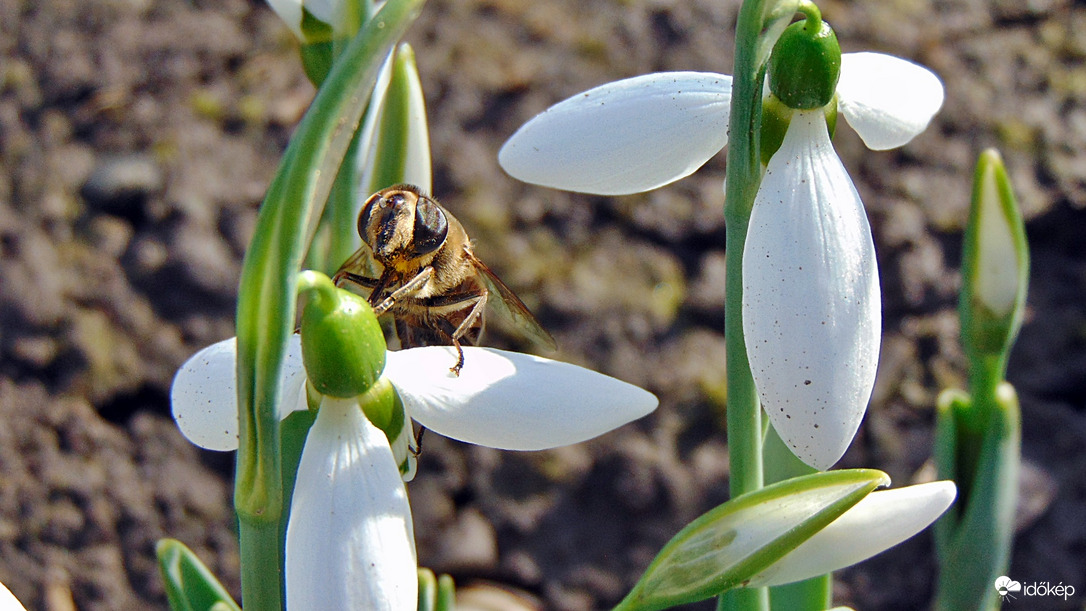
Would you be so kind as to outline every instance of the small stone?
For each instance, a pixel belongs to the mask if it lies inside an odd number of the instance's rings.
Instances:
[[[88,204],[104,212],[126,218],[134,222],[142,220],[145,216],[143,209],[148,198],[163,188],[164,178],[161,168],[150,156],[143,154],[128,154],[100,159],[82,187],[81,193]]]

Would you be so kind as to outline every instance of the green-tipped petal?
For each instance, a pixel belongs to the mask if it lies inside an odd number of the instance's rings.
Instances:
[[[455,376],[449,368],[457,362],[457,352],[449,347],[427,347],[389,352],[385,373],[395,386],[412,417],[424,426],[448,437],[500,449],[539,450],[577,443],[597,436],[650,413],[657,405],[656,397],[640,388],[581,367],[530,355],[487,348],[464,347],[464,367]]]
[[[670,72],[644,75],[606,84],[576,95],[551,107],[521,127],[505,144],[499,153],[499,163],[508,174],[522,181],[554,188],[605,195],[629,194],[651,190],[691,174],[726,145],[731,95],[731,77],[714,73]]]
[[[307,439],[298,470],[286,537],[285,566],[287,609],[401,611],[416,610],[418,593],[417,573],[411,517],[406,492],[385,434],[368,421],[355,400],[324,399]]]

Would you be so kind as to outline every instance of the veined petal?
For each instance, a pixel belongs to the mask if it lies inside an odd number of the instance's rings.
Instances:
[[[510,175],[522,181],[560,189],[606,195],[630,194],[650,190],[682,178],[692,173],[726,145],[731,93],[731,77],[714,73],[669,72],[644,75],[606,84],[576,95],[551,107],[522,126],[505,144],[499,153],[499,162]]]
[[[871,150],[885,150],[902,146],[925,129],[944,101],[944,89],[938,77],[928,69],[903,59],[879,53],[863,52],[842,55],[840,79],[837,88],[840,110],[849,124]]]
[[[743,327],[752,373],[764,408],[778,433],[801,460],[825,471],[841,457],[859,426],[873,387],[881,336],[881,301],[874,246],[862,202],[830,142],[821,110],[795,113],[781,147],[771,159],[753,206],[743,257]]]
[[[454,348],[441,346],[389,352],[384,373],[394,384],[413,418],[426,427],[448,437],[494,448],[517,450],[539,450],[585,441],[647,414],[658,405],[656,397],[640,388],[581,367],[530,355],[488,348],[464,347],[465,363],[458,377],[448,370],[458,360]]]
[[[304,40],[301,27],[302,17],[302,4],[300,0],[268,0],[268,3],[274,11],[288,26],[299,40]]]
[[[287,609],[414,611],[417,607],[417,570],[411,517],[406,492],[385,434],[366,419],[356,401],[325,398],[306,440],[298,470],[286,536],[285,566]]]
[[[238,446],[237,369],[236,338],[230,338],[202,349],[185,362],[176,374],[171,387],[171,407],[174,419],[182,433],[194,444],[209,450],[234,451]],[[292,334],[284,358],[282,379],[280,383],[280,416],[284,417],[293,411],[306,409],[304,386],[305,379],[299,335]]]
[[[956,495],[956,487],[952,481],[940,481],[894,489],[873,492],[794,550],[753,578],[748,585],[752,587],[780,585],[810,578],[850,566],[890,548],[915,535],[932,523],[950,506]]]

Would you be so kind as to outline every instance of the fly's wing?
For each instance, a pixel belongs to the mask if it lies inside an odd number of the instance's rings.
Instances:
[[[334,277],[337,281],[337,285],[345,289],[345,285],[354,287],[360,291],[362,296],[367,297],[376,285],[381,274],[382,267],[373,257],[371,249],[367,245],[363,245],[339,267]],[[350,278],[343,278],[342,274],[350,274],[357,278],[363,278],[369,282],[364,283],[355,281]]]
[[[557,345],[550,333],[545,330],[519,297],[496,276],[488,267],[472,254],[468,253],[479,273],[479,277],[486,286],[490,294],[487,301],[488,306],[509,322],[513,324],[518,331],[538,345],[552,351],[557,350]]]

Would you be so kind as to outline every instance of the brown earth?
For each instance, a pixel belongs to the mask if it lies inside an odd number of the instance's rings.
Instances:
[[[0,0],[0,580],[32,609],[141,609],[166,605],[152,555],[156,539],[172,535],[195,549],[236,593],[239,567],[230,507],[232,456],[200,451],[183,440],[169,418],[168,389],[173,372],[194,350],[232,334],[238,272],[260,201],[290,134],[312,96],[286,27],[258,0],[39,0]],[[484,578],[524,588],[552,609],[597,609],[617,602],[666,539],[692,518],[726,499],[728,465],[723,420],[723,155],[686,180],[652,193],[622,198],[583,197],[522,185],[502,173],[495,160],[499,145],[523,122],[555,101],[603,82],[657,70],[730,71],[737,1],[432,0],[408,35],[417,52],[431,117],[436,194],[466,225],[482,258],[526,299],[562,346],[559,356],[649,388],[662,399],[655,415],[587,444],[541,453],[500,452],[430,437],[411,491],[421,562],[467,583]],[[1086,181],[1086,5],[1072,0],[821,2],[846,51],[873,49],[909,58],[936,69],[947,85],[947,102],[930,129],[902,150],[871,154],[846,127],[835,141],[867,204],[876,234],[884,287],[885,339],[875,397],[859,435],[840,466],[880,468],[907,484],[930,456],[934,397],[941,388],[964,384],[955,313],[960,236],[976,154],[985,146],[1001,148],[1027,216],[1034,261],[1028,317],[1011,362],[1010,378],[1022,396],[1028,516],[1019,532],[1009,575],[1020,581],[1071,584],[1081,593],[1066,603],[1046,598],[1041,606],[1081,609],[1086,582],[1086,250],[1083,246]],[[927,533],[838,577],[837,601],[868,609],[916,608],[930,600],[935,567]]]

